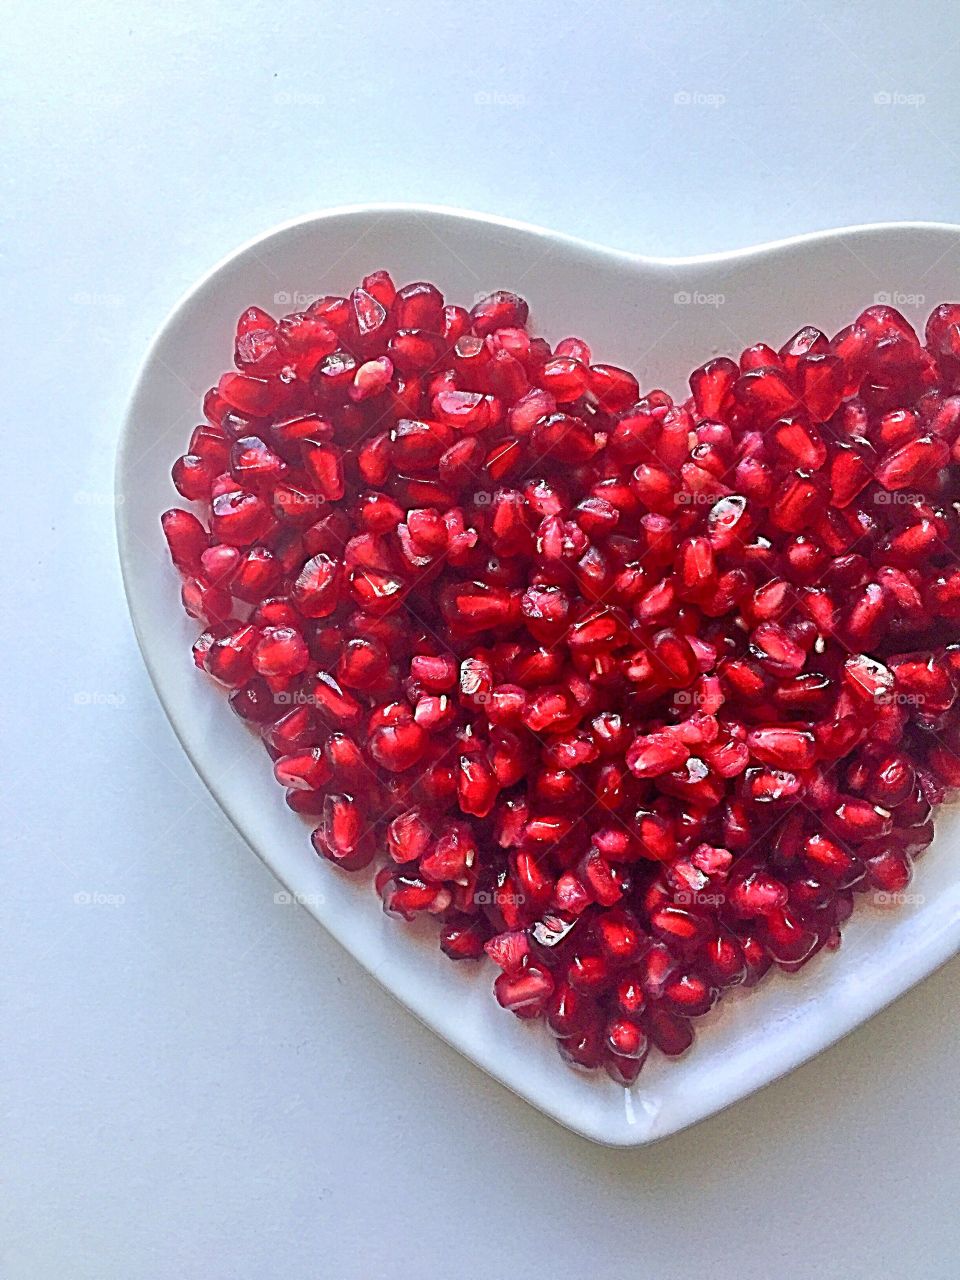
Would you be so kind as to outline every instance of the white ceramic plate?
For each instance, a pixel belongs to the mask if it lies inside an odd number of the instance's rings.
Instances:
[[[536,328],[553,341],[574,332],[589,341],[597,358],[635,370],[645,388],[658,385],[683,396],[689,371],[716,353],[733,353],[760,339],[777,346],[805,322],[833,332],[869,303],[892,300],[918,325],[934,304],[960,296],[957,268],[960,227],[925,224],[882,225],[825,232],[742,251],[687,259],[652,259],[614,251],[530,226],[452,210],[408,205],[334,209],[275,229],[226,258],[179,302],[154,341],[139,375],[120,443],[117,480],[119,549],[130,610],[145,660],[163,706],[188,755],[229,818],[277,877],[390,992],[463,1054],[557,1121],[598,1142],[626,1146],[649,1142],[705,1117],[778,1077],[842,1036],[944,962],[960,945],[960,874],[955,813],[941,814],[937,841],[919,864],[909,900],[892,913],[863,906],[844,930],[844,945],[836,955],[819,957],[795,978],[774,977],[747,998],[729,997],[720,1012],[701,1021],[695,1049],[678,1063],[653,1056],[633,1089],[624,1091],[606,1078],[577,1075],[560,1061],[549,1034],[502,1011],[491,996],[491,971],[453,964],[440,954],[431,924],[422,931],[386,919],[366,879],[346,877],[313,855],[305,823],[287,808],[264,751],[230,710],[222,693],[196,671],[189,652],[197,627],[183,615],[159,525],[160,512],[179,501],[168,472],[199,416],[202,393],[231,364],[235,318],[251,303],[280,315],[325,292],[344,293],[369,270],[386,266],[398,281],[430,279],[460,304],[502,286],[526,295]]]

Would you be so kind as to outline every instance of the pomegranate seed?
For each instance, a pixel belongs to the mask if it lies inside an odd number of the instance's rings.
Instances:
[[[500,291],[491,294],[477,303],[470,312],[470,320],[475,333],[481,337],[498,329],[525,326],[528,314],[528,304],[517,295],[508,291]]]
[[[334,612],[338,602],[340,585],[340,567],[337,561],[321,553],[307,561],[293,584],[290,597],[303,615],[310,618],[323,618]]]
[[[352,796],[340,794],[328,794],[324,804],[322,821],[313,833],[313,842],[317,852],[347,869],[356,869],[369,863],[374,851],[372,833],[367,827],[359,806]]]
[[[597,400],[601,408],[608,412],[613,413],[624,410],[639,398],[639,384],[634,376],[626,370],[610,365],[596,364],[589,367],[589,388],[591,393]]]
[[[220,494],[213,499],[210,518],[211,534],[217,541],[236,546],[248,546],[260,540],[270,529],[273,523],[273,517],[269,508],[262,499],[252,493],[234,489]]]
[[[690,1048],[693,1024],[732,986],[753,987],[773,965],[790,973],[838,942],[857,890],[888,906],[909,884],[912,859],[933,839],[932,809],[960,785],[960,649],[944,642],[960,614],[956,467],[960,464],[960,303],[936,307],[921,342],[892,307],[871,306],[832,339],[802,327],[777,350],[763,342],[695,369],[685,405],[595,357],[580,337],[550,345],[528,331],[528,304],[508,290],[486,296],[468,312],[425,281],[399,286],[379,269],[345,297],[328,296],[280,320],[248,307],[231,337],[234,365],[203,398],[203,418],[171,470],[176,490],[202,514],[171,510],[161,520],[187,612],[204,629],[192,648],[195,664],[227,690],[232,709],[260,732],[291,809],[314,819],[316,852],[347,871],[381,858],[374,882],[391,916],[437,915],[442,949],[451,959],[494,959],[496,999],[522,1019],[545,1017],[565,1060],[632,1085],[651,1046],[671,1056]]]
[[[927,436],[915,438],[886,455],[880,462],[876,474],[876,479],[886,489],[892,491],[932,484],[936,477],[936,472],[948,462],[950,454],[947,444],[940,438]]]
[[[202,556],[209,546],[209,538],[200,520],[190,512],[175,509],[165,512],[162,518],[162,528],[174,564],[181,573],[194,574],[200,571]]]
[[[813,765],[815,757],[815,740],[812,733],[792,728],[769,727],[752,730],[747,737],[747,745],[753,757],[766,764],[785,769],[807,769]]]
[[[526,1015],[531,1013],[540,1014],[545,1010],[547,1002],[554,989],[554,981],[548,969],[530,960],[515,974],[504,972],[496,980],[494,987],[496,998],[502,1007]]]
[[[310,659],[309,651],[301,634],[292,627],[265,628],[252,654],[253,667],[263,676],[297,676],[307,669]]]
[[[687,746],[675,736],[664,732],[636,738],[628,750],[626,757],[627,766],[637,778],[655,777],[668,773],[686,763],[690,755]]]

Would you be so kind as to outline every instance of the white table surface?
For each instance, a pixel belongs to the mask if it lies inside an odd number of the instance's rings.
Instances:
[[[698,253],[840,224],[907,217],[959,221],[958,21],[952,3],[664,3],[430,2],[110,4],[8,5],[0,29],[4,436],[3,565],[6,630],[0,693],[5,739],[0,980],[8,1040],[0,1061],[0,1272],[6,1280],[393,1280],[548,1275],[746,1280],[958,1276],[956,961],[821,1058],[722,1115],[645,1151],[610,1152],[568,1135],[465,1063],[392,1002],[298,907],[274,905],[271,877],[221,817],[177,745],[147,681],[127,619],[115,556],[111,488],[117,426],[144,345],[184,288],[227,250],[274,223],[324,205],[393,198],[455,204],[513,216],[646,253]]]

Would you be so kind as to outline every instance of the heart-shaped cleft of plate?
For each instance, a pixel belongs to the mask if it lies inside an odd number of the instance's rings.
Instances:
[[[388,991],[462,1054],[561,1124],[597,1142],[628,1147],[655,1140],[719,1110],[798,1065],[855,1027],[944,962],[960,945],[960,865],[956,814],[946,807],[937,814],[937,833],[897,911],[861,907],[844,927],[840,951],[816,958],[795,976],[775,975],[754,992],[727,994],[720,1009],[699,1020],[695,1049],[678,1061],[652,1055],[635,1085],[626,1090],[601,1074],[576,1074],[559,1059],[550,1036],[502,1011],[474,966],[453,965],[439,952],[433,927],[400,927],[385,916],[365,877],[348,877],[315,856],[303,820],[287,807],[262,748],[231,711],[221,690],[198,674],[188,655],[198,624],[184,615],[160,531],[160,514],[180,500],[169,479],[169,462],[183,449],[205,391],[228,362],[236,317],[251,304],[277,315],[304,308],[319,294],[346,292],[372,268],[387,267],[397,281],[432,280],[450,300],[467,304],[496,288],[514,288],[531,302],[532,329],[553,341],[580,333],[602,360],[633,370],[643,387],[660,386],[683,400],[688,372],[717,354],[735,354],[760,338],[777,346],[805,323],[833,333],[872,302],[893,302],[917,325],[937,302],[957,296],[958,226],[898,224],[841,229],[734,252],[687,259],[647,259],[505,220],[439,208],[401,205],[346,208],[307,217],[266,233],[219,264],[179,302],[152,344],[138,378],[121,437],[117,473],[119,550],[129,607],[144,659],[165,710],[188,756],[232,823],[280,880]]]

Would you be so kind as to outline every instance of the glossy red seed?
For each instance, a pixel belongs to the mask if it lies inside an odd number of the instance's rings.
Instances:
[[[306,670],[310,660],[309,650],[301,634],[292,627],[265,628],[252,654],[253,665],[259,674],[266,676],[296,676]]]
[[[641,778],[661,776],[685,764],[689,757],[690,752],[686,745],[674,735],[663,732],[636,738],[627,750],[626,761],[627,765],[633,775]]]
[[[643,1017],[643,1025],[652,1042],[668,1057],[679,1057],[689,1049],[695,1036],[688,1019],[659,1006],[647,1010]]]
[[[190,512],[173,509],[164,513],[161,519],[163,532],[174,564],[181,573],[194,574],[200,571],[202,556],[209,546],[209,537],[200,520]]]
[[[798,397],[781,371],[770,366],[762,366],[743,372],[733,385],[733,395],[752,423],[761,428],[767,427],[797,404]]]
[[[822,947],[835,948],[857,891],[898,902],[933,831],[931,808],[960,783],[960,660],[945,643],[960,614],[956,466],[960,459],[960,305],[944,304],[929,318],[926,353],[892,307],[870,307],[830,342],[816,329],[801,329],[777,352],[763,343],[695,370],[684,406],[594,358],[581,338],[550,345],[527,331],[527,304],[503,291],[465,311],[424,282],[397,287],[385,271],[370,272],[348,298],[326,297],[279,322],[255,307],[240,316],[231,371],[204,399],[204,417],[173,470],[176,487],[203,515],[171,511],[162,520],[188,612],[206,628],[194,645],[195,663],[227,689],[235,713],[260,730],[292,809],[317,820],[316,850],[346,870],[388,857],[375,882],[389,914],[440,916],[440,946],[452,959],[478,958],[486,945],[505,970],[496,993],[522,1019],[545,1014],[565,1059],[631,1085],[651,1044],[672,1055],[690,1046],[692,1024],[729,986],[753,986],[773,964],[792,973]]]
[[[321,554],[313,557],[304,564],[292,587],[291,598],[302,614],[309,618],[320,618],[328,616],[336,609],[339,597],[340,564],[327,555]]]
[[[787,769],[804,769],[812,767],[815,757],[815,740],[812,732],[788,727],[766,727],[750,731],[747,736],[747,745],[753,757],[765,764]]]
[[[876,473],[876,479],[886,490],[895,491],[915,486],[926,487],[932,484],[936,478],[936,472],[947,463],[950,455],[948,445],[938,437],[925,436],[914,439],[891,452],[880,460]]]
[[[610,413],[622,411],[638,399],[640,390],[638,381],[630,372],[616,366],[603,364],[594,364],[589,367],[589,389],[601,408]]]

